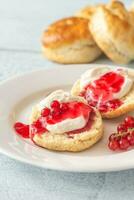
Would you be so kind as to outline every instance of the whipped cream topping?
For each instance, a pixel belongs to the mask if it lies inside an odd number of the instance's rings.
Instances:
[[[62,90],[57,90],[51,93],[51,94],[46,97],[41,101],[39,103],[37,106],[40,112],[44,107],[46,107],[50,108],[50,106],[52,102],[52,101],[57,100],[60,102],[70,102],[75,101],[82,102],[84,101],[83,98],[79,97],[75,97],[71,96],[69,92],[66,92]]]
[[[103,75],[109,72],[113,72],[111,71],[118,73],[124,77],[124,82],[122,86],[120,91],[115,93],[113,93],[112,99],[108,99],[110,100],[115,99],[119,99],[125,96],[130,90],[133,84],[133,79],[128,76],[128,70],[123,68],[116,68],[116,69],[112,67],[95,67],[87,71],[83,74],[82,75],[80,79],[80,89],[82,92],[84,88],[91,83],[92,83],[96,80],[98,79]]]
[[[83,116],[79,116],[79,117],[71,119],[67,119],[60,122],[52,125],[48,124],[46,126],[47,130],[48,130],[53,133],[57,133],[60,134],[71,131],[83,128],[86,125],[87,121]]]
[[[46,123],[45,125],[48,131],[49,131],[55,134],[63,134],[63,133],[79,129],[83,128],[87,123],[88,121],[88,117],[86,118],[82,115],[79,116],[75,118],[68,118],[64,120],[54,124],[50,124]],[[70,102],[74,101],[83,102],[83,99],[80,97],[72,97],[69,93],[62,90],[58,90],[52,93],[40,102],[37,106],[40,112],[43,108],[47,107],[50,108],[50,105],[53,100],[58,100],[60,102]]]

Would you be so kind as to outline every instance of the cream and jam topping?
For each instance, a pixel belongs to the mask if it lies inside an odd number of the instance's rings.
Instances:
[[[92,117],[92,113],[93,109],[90,106],[83,102],[82,98],[78,97],[79,98],[74,98],[70,96],[70,94],[60,90],[61,91],[58,90],[47,97],[37,105],[38,108],[40,112],[40,116],[39,117],[34,123],[30,125],[26,125],[19,122],[17,122],[14,126],[15,129],[17,133],[26,138],[30,137],[31,139],[36,134],[41,134],[47,132],[52,132],[50,133],[55,134],[74,133],[72,132],[77,133],[77,130],[81,130],[86,127],[87,123],[88,125],[91,117]],[[60,93],[61,95],[58,94]],[[49,97],[54,97],[52,98]]]
[[[89,104],[96,107],[102,112],[106,112],[110,110],[116,109],[118,107],[122,105],[122,101],[120,99],[126,95],[130,90],[133,84],[133,80],[129,77],[127,70],[122,68],[113,69],[110,67],[97,67],[89,70],[82,75],[80,81],[80,88],[81,92],[80,95],[85,97]]]

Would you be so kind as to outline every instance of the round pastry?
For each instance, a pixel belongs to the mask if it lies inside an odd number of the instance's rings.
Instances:
[[[124,64],[129,62],[134,59],[134,22],[133,22],[131,14],[127,11],[122,3],[118,1],[112,1],[109,5],[105,6],[101,6],[97,8],[93,15],[89,25],[90,30],[97,44],[106,55],[112,60],[117,63],[121,63]]]
[[[75,16],[85,18],[89,20],[90,20],[92,16],[96,10],[96,8],[97,8],[103,4],[99,4],[94,6],[89,5],[91,6],[87,6],[81,9],[75,13]]]
[[[43,52],[46,57],[51,60],[60,63],[69,64],[74,63],[72,64],[79,63],[86,63],[91,62],[97,58],[101,53],[100,49],[97,46],[91,34],[90,33],[88,26],[88,20],[86,19],[81,18],[77,17],[70,17],[68,18],[62,19],[50,25],[47,30],[43,32],[42,42]]]
[[[84,98],[80,97],[73,97],[67,92],[61,90],[57,90],[48,96],[37,105],[33,109],[31,120],[32,125],[30,129],[31,131],[31,135],[32,139],[36,145],[43,147],[47,149],[59,151],[70,151],[75,152],[84,150],[90,147],[95,144],[99,140],[100,140],[103,134],[103,127],[102,120],[101,116],[99,112],[88,105]],[[43,125],[43,130],[42,128]]]
[[[100,111],[103,118],[114,118],[133,110],[134,110],[134,70],[122,68],[121,67],[117,68],[113,67],[99,66],[100,67],[95,67],[91,68],[83,74],[82,74],[81,78],[77,81],[76,82],[72,88],[71,92],[73,96],[81,96],[85,98],[88,102],[89,105],[95,107]]]

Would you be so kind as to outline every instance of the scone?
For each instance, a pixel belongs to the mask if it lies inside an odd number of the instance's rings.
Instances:
[[[105,6],[101,6],[96,9],[89,24],[89,28],[95,41],[100,48],[110,59],[116,63],[124,64],[128,63],[132,60],[134,59],[134,24],[132,16],[130,12],[128,12],[122,3],[118,1],[112,1],[109,5]]]
[[[90,20],[92,16],[96,10],[97,7],[98,9],[98,7],[103,5],[101,4],[97,4],[99,5],[93,5],[95,6],[91,5],[87,6],[81,9],[75,13],[75,16],[78,17],[86,18],[86,19]]]
[[[96,67],[91,68],[83,74],[82,74],[80,79],[76,81],[76,82],[73,86],[71,92],[73,96],[81,96],[85,98],[88,102],[88,104],[92,106],[97,108],[100,111],[103,118],[114,118],[122,115],[130,111],[134,110],[134,70],[119,67],[115,68],[116,67],[100,66]]]
[[[49,59],[56,62],[65,64],[86,63],[91,62],[97,58],[101,53],[100,49],[99,49],[94,40],[89,30],[88,25],[88,20],[86,19],[81,18],[77,17],[70,17],[68,18],[62,19],[50,25],[46,31],[44,31],[42,38],[42,47],[44,55]]]
[[[37,105],[33,109],[31,120],[32,125],[31,126],[31,135],[32,139],[36,145],[43,147],[47,149],[59,151],[66,151],[75,152],[85,150],[93,145],[102,138],[103,132],[103,127],[102,120],[101,116],[99,112],[88,105],[84,98],[80,97],[73,97],[67,92],[61,90],[57,90],[48,96]],[[39,131],[35,128],[34,124],[38,124],[37,127],[39,127]],[[45,129],[42,131],[41,127],[42,125]],[[41,121],[41,125],[39,125],[40,123]]]

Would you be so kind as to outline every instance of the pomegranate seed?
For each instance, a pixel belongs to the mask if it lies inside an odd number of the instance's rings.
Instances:
[[[46,107],[47,108],[44,108],[41,112],[41,116],[46,117],[50,114],[50,109]]]
[[[18,122],[16,122],[14,126],[15,131],[20,135],[25,138],[29,138],[29,125],[26,125],[22,123]]]
[[[129,146],[129,141],[125,138],[121,138],[119,142],[119,146],[121,150],[127,150],[130,145]]]
[[[127,130],[127,128],[125,124],[120,124],[117,128],[117,131],[120,133],[128,131]]]
[[[118,149],[119,149],[119,144],[117,140],[116,139],[112,139],[114,140],[109,141],[108,147],[112,150],[114,151]]]
[[[62,103],[61,106],[61,112],[64,112],[68,110],[69,108],[67,104],[68,103]]]
[[[133,129],[134,125],[134,118],[130,116],[126,117],[124,121],[126,125],[130,128],[132,127]]]
[[[55,100],[53,102],[52,100],[51,107],[52,108],[60,108],[60,104],[59,101]]]

